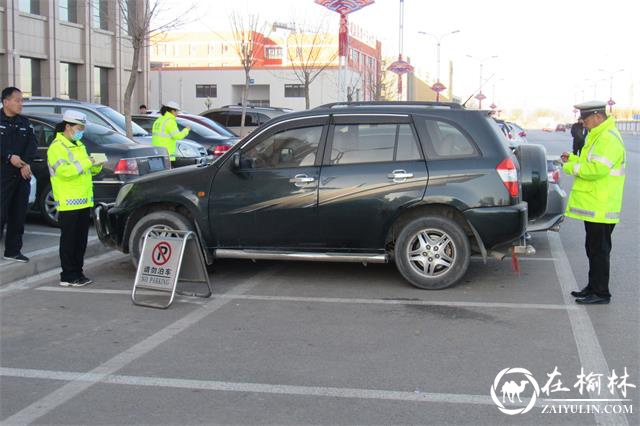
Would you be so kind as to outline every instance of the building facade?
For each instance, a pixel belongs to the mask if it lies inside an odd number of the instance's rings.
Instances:
[[[55,97],[100,103],[122,111],[124,92],[130,75],[133,53],[126,23],[121,7],[127,7],[126,13],[135,13],[146,7],[146,0],[2,0],[0,7],[0,83],[1,87],[16,86],[28,96]],[[134,107],[147,101],[149,58],[148,49],[144,50],[137,69],[138,77],[132,100]]]

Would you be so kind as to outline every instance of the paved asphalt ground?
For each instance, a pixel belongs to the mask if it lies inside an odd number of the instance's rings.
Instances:
[[[4,424],[434,424],[486,425],[509,424],[640,424],[640,388],[620,387],[609,393],[607,375],[628,373],[627,384],[640,386],[639,291],[640,260],[638,256],[640,137],[627,136],[628,174],[622,223],[615,228],[612,261],[612,305],[583,308],[575,305],[568,291],[586,284],[587,265],[583,247],[583,223],[567,220],[559,233],[535,234],[532,241],[538,254],[523,260],[520,276],[512,272],[509,260],[474,261],[461,284],[443,291],[420,291],[408,285],[391,265],[371,265],[230,261],[219,262],[211,274],[215,296],[208,300],[180,297],[168,311],[133,306],[129,297],[135,272],[125,258],[108,253],[86,271],[97,282],[83,289],[60,289],[54,275],[20,286],[1,287],[0,418]],[[520,395],[522,402],[505,400],[505,409],[520,410],[533,403],[528,413],[504,415],[490,397],[496,375],[506,368],[525,368],[530,374],[508,371],[495,388],[498,402],[503,402],[502,385],[508,380],[525,386]],[[543,143],[552,155],[571,148],[569,134],[530,131],[530,142]],[[539,393],[534,399],[534,382],[542,389],[556,366],[566,392]],[[601,391],[575,388],[582,367],[585,374],[601,374]],[[549,402],[553,399],[625,399],[619,402]],[[633,410],[626,414],[593,414],[596,405],[603,410]],[[581,405],[586,413],[572,413],[567,404]],[[572,182],[564,175],[561,184],[568,190]],[[569,413],[558,413],[560,403]]]

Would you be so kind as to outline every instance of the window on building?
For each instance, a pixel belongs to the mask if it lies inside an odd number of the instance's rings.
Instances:
[[[265,49],[265,53],[266,59],[272,59],[270,60],[277,59],[282,59],[282,57],[283,51],[281,47],[266,47]]]
[[[78,99],[77,69],[79,67],[75,64],[60,62],[60,97],[64,99]]]
[[[59,20],[62,21],[78,23],[78,17],[77,8],[78,10],[77,0],[58,0]]]
[[[331,163],[335,165],[415,160],[422,158],[415,138],[409,124],[346,124],[335,126],[331,154]]]
[[[94,92],[94,102],[99,104],[108,105],[109,98],[108,97],[109,90],[108,81],[108,69],[101,67],[94,67],[94,74],[93,72],[94,82],[93,86]]]
[[[213,84],[196,84],[196,98],[213,98],[217,97],[217,85]]]
[[[129,35],[133,35],[136,16],[136,0],[124,0],[119,2],[119,4],[121,7],[120,15],[121,21],[121,27],[123,32]]]
[[[38,15],[41,13],[40,8],[40,0],[20,0],[19,7],[20,12],[34,14]]]
[[[105,30],[109,30],[108,21],[108,0],[92,0],[92,24],[94,28],[99,28]]]
[[[42,95],[41,88],[41,61],[37,59],[27,58],[20,58],[20,67],[21,85],[20,87],[25,97],[40,96]]]
[[[305,96],[304,89],[304,85],[300,84],[285,84],[285,92],[284,96],[287,97],[303,97]]]

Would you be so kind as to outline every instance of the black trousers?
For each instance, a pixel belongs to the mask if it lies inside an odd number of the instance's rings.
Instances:
[[[612,246],[611,237],[615,224],[610,224],[590,222],[584,221],[586,234],[585,247],[587,256],[589,260],[588,288],[592,293],[604,298],[610,298],[611,294],[609,290],[610,260],[610,254]]]
[[[7,227],[5,242],[5,256],[13,256],[19,254],[23,244],[22,240],[30,190],[30,181],[24,179],[19,175],[3,176],[1,179],[0,190],[1,194],[0,205],[0,236],[2,236],[5,226]]]
[[[60,276],[62,281],[72,281],[80,278],[83,274],[84,255],[86,251],[91,214],[91,208],[84,208],[82,209],[59,212],[58,220],[61,229],[60,246],[59,252],[60,256],[62,271]]]

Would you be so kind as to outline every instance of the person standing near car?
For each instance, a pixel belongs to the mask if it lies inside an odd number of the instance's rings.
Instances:
[[[606,102],[590,101],[575,106],[580,112],[580,118],[588,132],[584,146],[579,156],[564,152],[561,157],[564,172],[575,177],[565,213],[566,216],[584,221],[586,235],[585,248],[589,262],[588,285],[581,290],[571,292],[578,304],[609,304],[611,297],[609,288],[610,254],[612,246],[611,236],[615,226],[619,222],[622,204],[625,175],[626,155],[622,137],[616,127],[614,118],[606,116]]]
[[[87,245],[93,199],[93,188],[92,175],[97,175],[103,167],[94,158],[89,156],[84,145],[81,141],[87,120],[85,114],[74,110],[66,110],[63,116],[63,121],[55,127],[56,137],[50,145],[47,152],[47,158],[53,194],[59,214],[58,219],[61,231],[59,252],[62,270],[60,277],[60,286],[82,287],[89,284],[93,281],[83,274],[84,257]]]
[[[173,166],[176,159],[175,155],[176,149],[176,141],[183,139],[189,134],[190,127],[186,126],[181,132],[177,126],[176,116],[180,109],[179,103],[170,101],[163,104],[160,111],[161,116],[155,120],[152,129],[152,145],[166,148]]]
[[[2,104],[0,111],[0,145],[2,158],[0,162],[1,178],[0,190],[1,194],[0,205],[0,240],[6,224],[7,228],[5,242],[4,259],[22,262],[29,262],[28,258],[21,253],[23,243],[22,240],[30,190],[30,181],[32,174],[30,164],[37,154],[37,146],[36,139],[28,119],[20,115],[23,107],[23,94],[17,87],[8,87],[3,89],[1,94]]]
[[[587,130],[585,129],[581,119],[577,119],[579,120],[571,126],[571,134],[573,138],[573,142],[572,147],[573,154],[579,156],[580,152],[584,145],[587,133]]]

